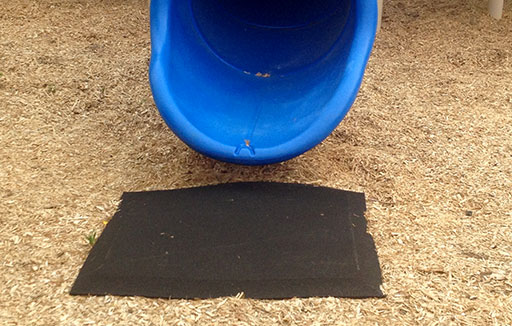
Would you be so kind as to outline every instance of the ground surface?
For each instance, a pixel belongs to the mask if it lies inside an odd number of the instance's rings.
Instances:
[[[386,1],[383,28],[377,40],[361,92],[351,112],[331,136],[311,152],[285,163],[262,167],[241,167],[215,161],[192,152],[167,129],[153,104],[146,74],[150,55],[147,1],[52,0],[36,1],[12,0],[0,2],[0,282],[0,325],[165,325],[257,325],[288,324],[292,325],[377,324],[512,324],[512,3],[507,1],[504,19],[498,22],[487,16],[485,1],[441,0]],[[369,229],[375,240],[383,271],[385,299],[356,300],[325,298],[261,301],[232,298],[190,301],[108,297],[72,297],[67,294],[90,248],[84,237],[95,229],[99,234],[114,211],[123,191],[176,188],[243,180],[265,180],[309,183],[367,192]]]

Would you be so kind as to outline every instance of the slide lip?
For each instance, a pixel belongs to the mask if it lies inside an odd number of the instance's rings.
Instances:
[[[366,66],[372,49],[377,27],[377,1],[357,0],[352,0],[355,22],[355,27],[353,40],[347,60],[347,68],[332,97],[323,109],[322,113],[314,123],[296,137],[286,142],[273,147],[263,148],[256,148],[254,155],[234,155],[236,147],[218,142],[200,131],[188,120],[178,108],[170,90],[172,86],[165,73],[161,58],[171,41],[168,35],[172,0],[152,0],[150,13],[151,17],[151,57],[149,71],[150,84],[155,103],[163,119],[178,137],[196,151],[218,160],[237,164],[250,165],[260,165],[271,164],[285,161],[302,154],[320,143],[332,132],[345,116],[354,102],[361,84]],[[248,150],[242,153],[248,154]]]

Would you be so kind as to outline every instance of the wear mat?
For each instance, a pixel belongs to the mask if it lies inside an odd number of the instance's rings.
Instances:
[[[71,290],[71,294],[114,295],[174,298],[209,298],[236,295],[243,292],[245,297],[274,299],[297,297],[382,297],[380,268],[373,240],[366,230],[364,194],[308,185],[258,182],[254,183],[235,183],[175,190],[123,193],[120,206],[92,249]]]

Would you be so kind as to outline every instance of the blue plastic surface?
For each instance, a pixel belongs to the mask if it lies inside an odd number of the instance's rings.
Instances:
[[[150,68],[150,82],[155,102],[163,118],[176,135],[196,151],[220,160],[249,165],[274,163],[292,158],[312,148],[326,138],[345,116],[356,97],[374,41],[377,22],[377,1],[368,0],[151,0],[151,30],[152,52]]]

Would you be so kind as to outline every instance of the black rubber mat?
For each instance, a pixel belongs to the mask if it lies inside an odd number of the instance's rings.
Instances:
[[[173,298],[207,298],[236,295],[242,291],[249,298],[279,298],[329,296],[340,297],[382,297],[380,267],[372,238],[366,231],[364,194],[308,185],[273,183],[236,183],[194,188],[164,191],[125,193],[118,211],[113,217],[92,249],[71,290],[71,294],[122,295]]]

